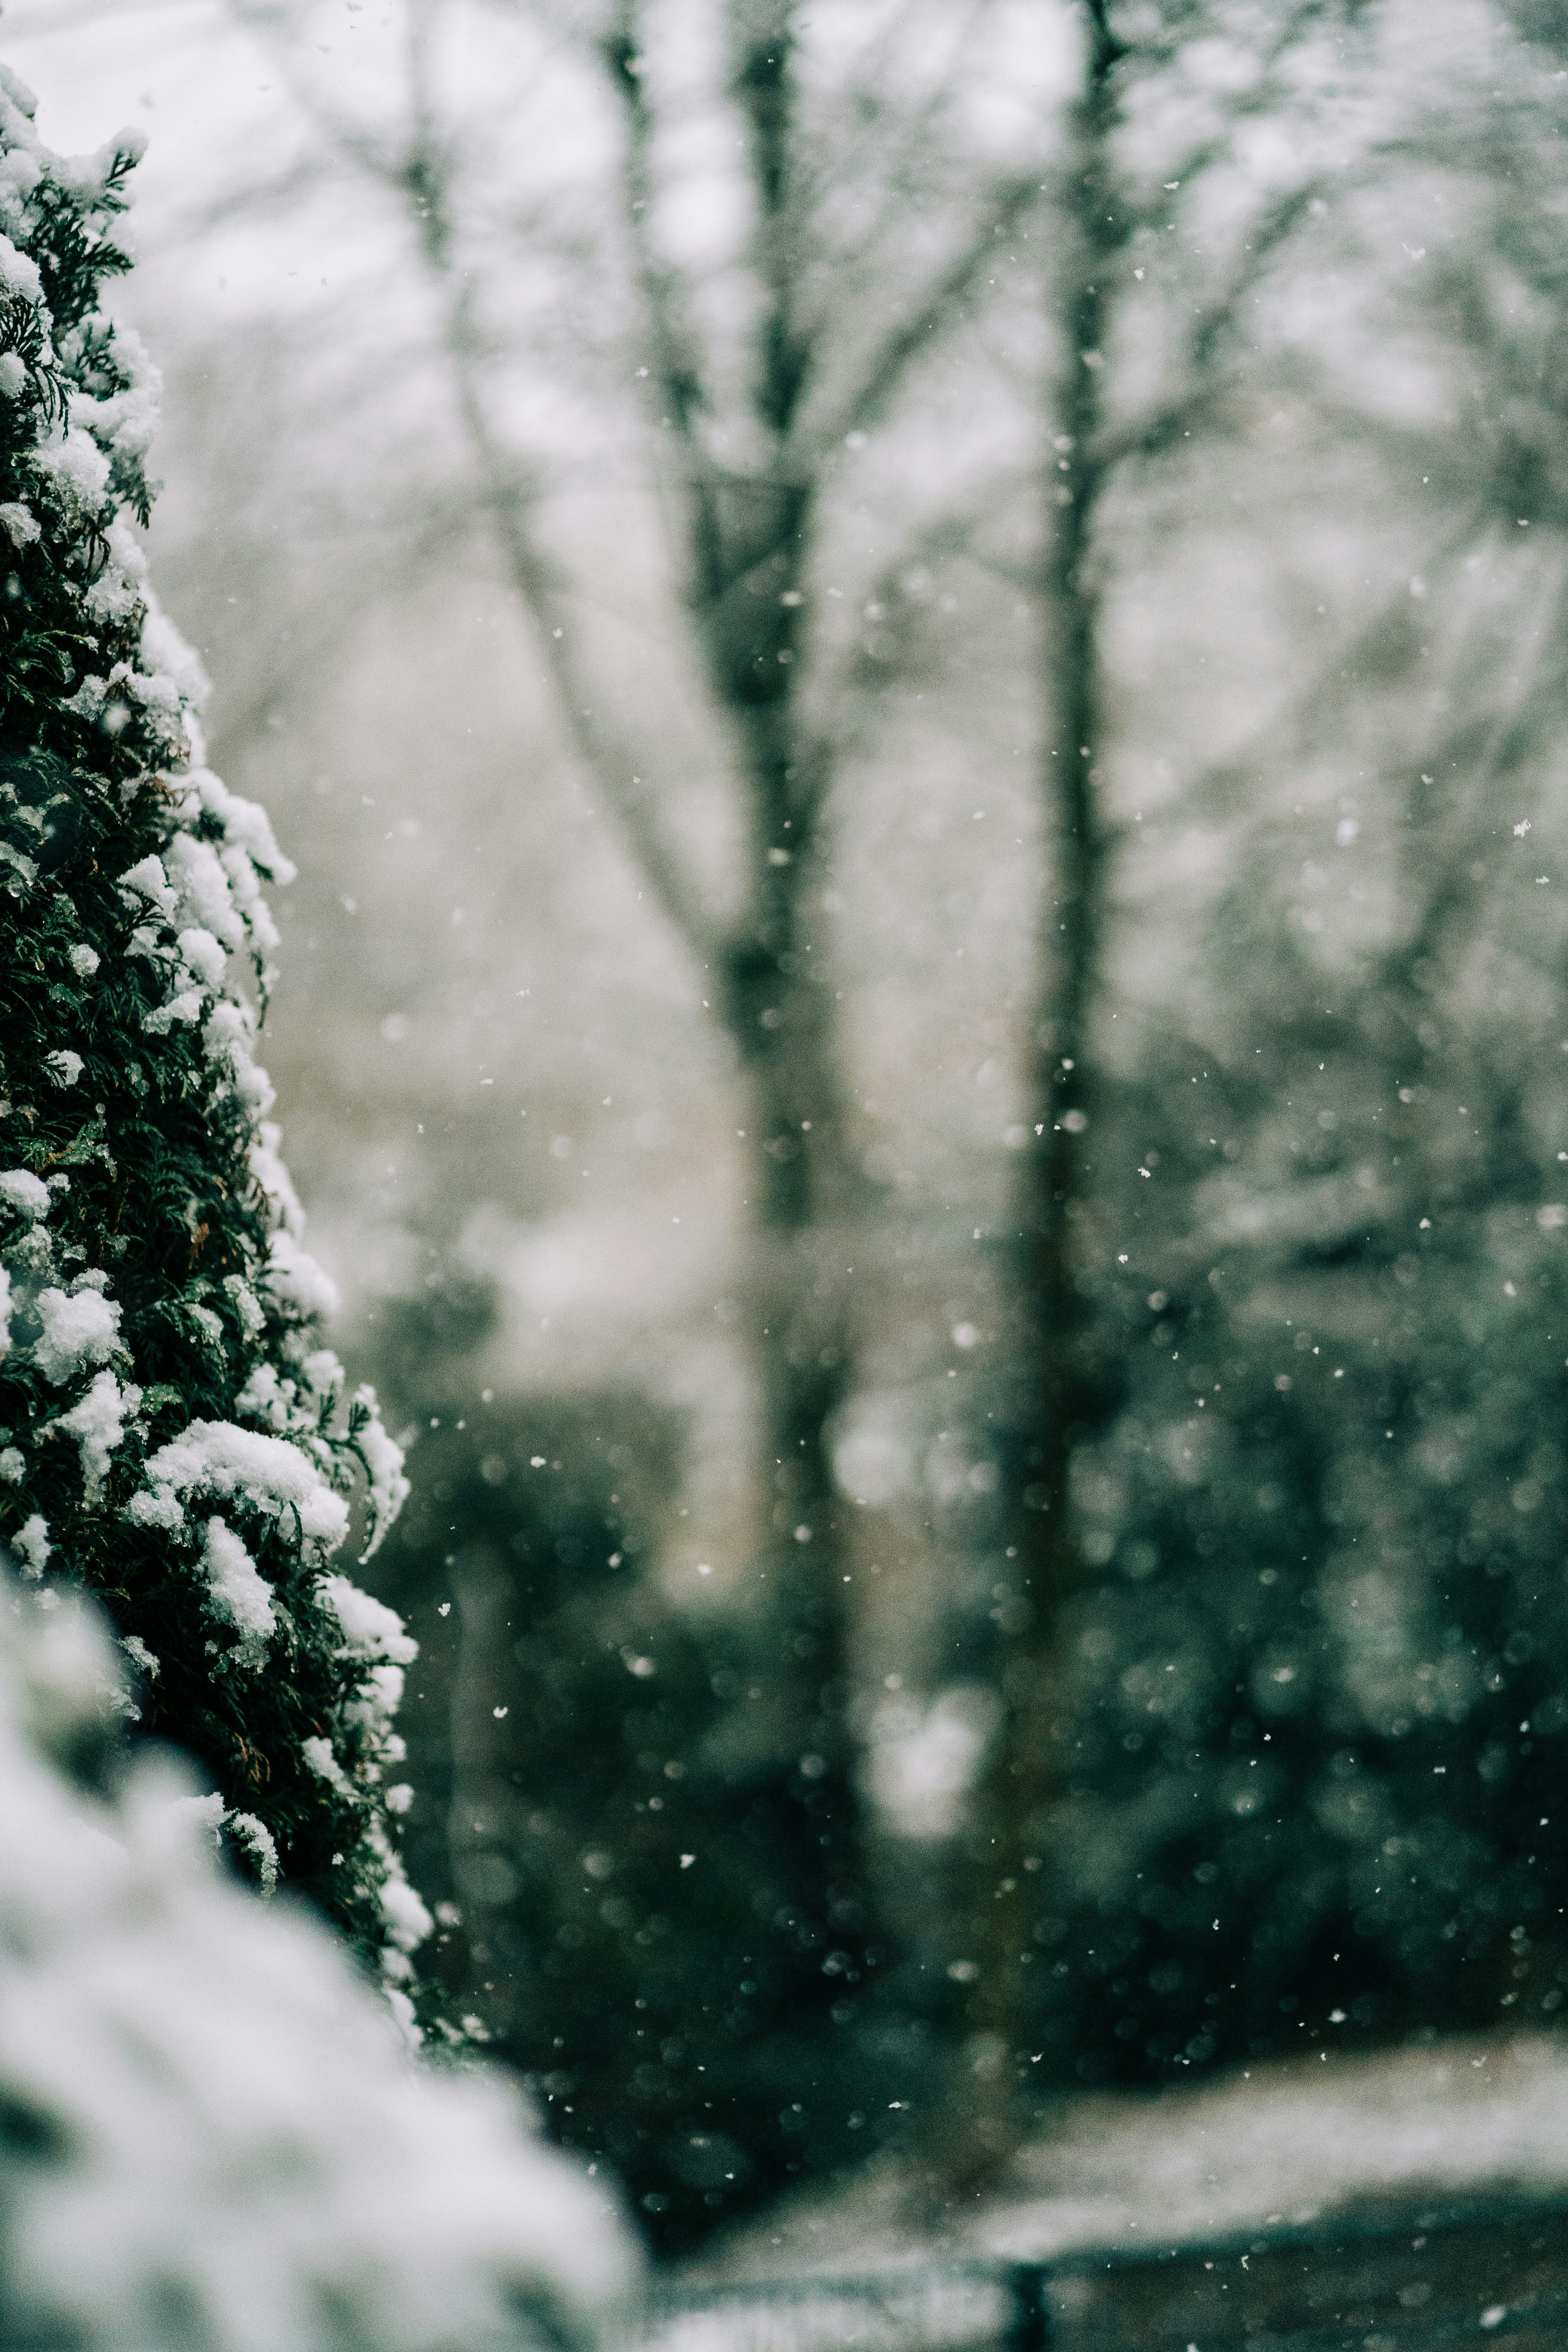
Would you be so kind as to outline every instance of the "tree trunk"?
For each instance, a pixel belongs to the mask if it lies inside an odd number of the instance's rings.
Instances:
[[[785,572],[784,551],[762,569],[771,586],[741,645],[726,632],[712,659],[715,689],[728,704],[753,814],[749,918],[726,959],[724,1012],[748,1080],[752,1276],[750,1314],[757,1344],[763,1524],[761,1563],[777,1663],[772,1689],[774,1744],[795,1759],[787,1788],[803,1814],[795,1832],[814,1856],[823,1936],[835,1946],[851,1945],[865,1914],[860,1809],[847,1706],[851,1681],[844,1525],[831,1460],[830,1427],[851,1383],[854,1349],[842,1244],[857,1187],[847,1152],[836,1003],[810,918],[820,877],[817,831],[827,760],[801,726],[787,654],[796,608],[782,604],[774,573]]]
[[[1094,1162],[1093,1024],[1103,928],[1107,845],[1096,801],[1103,721],[1100,587],[1090,571],[1096,511],[1104,479],[1096,452],[1102,423],[1110,264],[1127,236],[1107,152],[1117,112],[1113,77],[1120,52],[1098,8],[1091,13],[1083,85],[1072,116],[1062,184],[1068,232],[1062,261],[1054,445],[1047,463],[1043,605],[1043,779],[1050,867],[1042,909],[1040,1013],[1027,1045],[1030,1144],[1019,1164],[1011,1355],[1020,1370],[1002,1446],[1005,1537],[1012,1575],[997,1637],[1001,1719],[981,1781],[966,1861],[966,1907],[974,1970],[962,2087],[944,2139],[943,2168],[951,2179],[976,2186],[1002,2168],[1024,2126],[1018,2091],[1034,2078],[1027,2043],[1038,2007],[1039,1948],[1032,1939],[1048,1887],[1050,1814],[1066,1790],[1063,1625],[1083,1571],[1071,1496],[1074,1451],[1110,1409],[1110,1377],[1097,1336],[1086,1245],[1087,1196]]]

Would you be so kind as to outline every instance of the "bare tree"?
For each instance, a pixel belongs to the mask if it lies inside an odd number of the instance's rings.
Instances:
[[[1067,1790],[1068,1713],[1064,1626],[1086,1575],[1072,1490],[1075,1457],[1116,1409],[1115,1343],[1095,1302],[1107,1244],[1096,1158],[1107,1089],[1101,1074],[1106,961],[1120,836],[1103,790],[1118,719],[1107,685],[1106,607],[1113,575],[1106,512],[1121,480],[1174,450],[1233,428],[1250,301],[1328,183],[1330,140],[1305,141],[1287,183],[1248,190],[1236,166],[1238,131],[1248,119],[1291,104],[1291,68],[1306,47],[1342,14],[1330,0],[1299,0],[1266,30],[1254,72],[1153,184],[1128,152],[1129,99],[1158,75],[1174,75],[1197,42],[1248,38],[1205,0],[1168,12],[1161,31],[1120,38],[1112,0],[1084,0],[1081,77],[1049,186],[1052,225],[1047,296],[1052,352],[1037,593],[1041,615],[1042,785],[1049,864],[1040,906],[1038,1012],[1026,1043],[1029,1144],[1020,1157],[1015,1210],[1013,1321],[1008,1355],[1016,1383],[1002,1441],[1004,1526],[1014,1592],[1001,1613],[996,1668],[1001,1714],[978,1790],[962,1905],[975,1958],[961,2086],[935,2127],[939,2162],[947,2179],[976,2184],[1005,2162],[1022,2123],[1016,2093],[1030,2077],[1029,2029],[1037,2011],[1034,1929],[1049,1876],[1050,1820]],[[1119,362],[1128,350],[1125,303],[1161,245],[1221,171],[1242,182],[1246,207],[1197,285],[1182,276],[1183,301],[1171,304],[1153,395],[1122,390]]]
[[[659,117],[643,0],[616,0],[593,35],[561,34],[607,81],[621,119],[617,238],[605,266],[633,295],[636,320],[616,348],[644,355],[651,447],[672,530],[685,626],[744,823],[743,874],[734,911],[717,920],[653,782],[658,746],[618,730],[579,650],[577,588],[548,549],[540,521],[542,474],[498,427],[489,383],[497,349],[463,238],[458,141],[437,114],[431,54],[444,0],[407,0],[404,122],[370,133],[336,112],[303,68],[288,6],[234,0],[238,14],[273,39],[297,94],[324,137],[405,206],[438,310],[443,348],[483,509],[516,595],[533,625],[570,736],[662,911],[705,979],[705,1002],[732,1041],[748,1096],[742,1129],[751,1158],[749,1314],[759,1369],[758,1486],[767,1509],[761,1568],[774,1602],[776,1732],[784,1751],[805,1759],[797,1787],[829,1889],[858,1876],[857,1805],[848,1727],[845,1549],[828,1434],[853,1381],[857,1345],[846,1232],[874,1204],[851,1127],[823,899],[836,786],[855,725],[852,670],[819,622],[816,567],[824,517],[845,453],[886,416],[980,293],[1001,239],[1038,203],[1037,173],[963,153],[948,134],[942,90],[900,113],[873,84],[889,62],[879,47],[827,121],[803,99],[796,0],[722,0],[727,86],[750,165],[751,222],[743,271],[751,323],[740,365],[723,367],[704,328],[698,275],[669,261],[660,237]],[[835,225],[846,182],[857,174],[879,190],[868,225],[847,241]],[[951,56],[989,14],[984,1],[939,26]]]

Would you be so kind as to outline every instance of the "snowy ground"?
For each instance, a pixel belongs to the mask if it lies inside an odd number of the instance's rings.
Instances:
[[[1175,2243],[1279,2222],[1299,2224],[1349,2204],[1418,2202],[1430,2195],[1568,2189],[1568,2042],[1519,2035],[1449,2042],[1397,2053],[1283,2062],[1195,2089],[1157,2095],[1099,2094],[1070,2104],[1056,2132],[1026,2148],[1004,2186],[966,2211],[952,2207],[935,2217],[910,2172],[889,2162],[836,2191],[806,2193],[727,2235],[700,2265],[703,2281],[878,2269],[948,2254],[1044,2259],[1090,2244]]]

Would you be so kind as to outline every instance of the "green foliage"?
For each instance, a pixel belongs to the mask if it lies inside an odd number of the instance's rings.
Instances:
[[[251,1052],[258,1013],[228,975],[237,955],[262,985],[275,934],[258,883],[290,878],[263,815],[205,770],[194,706],[200,667],[157,610],[126,514],[146,518],[144,453],[155,422],[155,382],[135,339],[97,309],[102,283],[128,265],[112,235],[135,142],[66,165],[38,146],[25,91],[0,79],[0,1255],[10,1321],[0,1371],[0,1528],[27,1576],[69,1575],[100,1596],[140,1675],[141,1727],[186,1748],[216,1789],[241,1869],[306,1891],[396,1983],[426,1921],[392,1853],[381,1780],[402,1751],[389,1721],[411,1645],[395,1619],[326,1568],[347,1534],[355,1471],[369,1471],[370,1534],[402,1500],[400,1462],[364,1390],[341,1410],[342,1370],[313,1328],[331,1287],[298,1245],[299,1212],[264,1116],[272,1093]]]

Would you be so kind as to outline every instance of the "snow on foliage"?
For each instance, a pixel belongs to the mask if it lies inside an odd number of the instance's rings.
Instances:
[[[265,1660],[267,1645],[278,1624],[269,1589],[240,1539],[216,1515],[207,1520],[203,1538],[204,1559],[208,1577],[209,1609],[219,1621],[233,1625],[242,1635],[235,1654],[249,1666],[259,1667]]]
[[[142,1403],[141,1391],[132,1386],[122,1389],[111,1370],[100,1370],[73,1410],[60,1416],[56,1425],[61,1431],[76,1438],[80,1449],[84,1500],[96,1500],[100,1494],[115,1450],[124,1439],[128,1417],[133,1416]]]
[[[300,1885],[382,1968],[405,2011],[413,1950],[430,1923],[403,1877],[390,1835],[383,1769],[405,1752],[390,1723],[414,1646],[395,1617],[328,1570],[349,1534],[360,1483],[366,1558],[406,1496],[401,1456],[363,1386],[343,1406],[344,1371],[316,1329],[336,1295],[300,1242],[303,1219],[268,1119],[274,1092],[255,1052],[278,936],[263,891],[292,877],[262,809],[230,791],[206,768],[196,707],[206,688],[200,663],[155,603],[134,525],[149,513],[143,459],[157,421],[158,377],[138,339],[100,309],[102,283],[129,265],[114,234],[140,142],[128,134],[89,158],[62,161],[39,142],[29,93],[0,70],[0,1529],[31,1579],[72,1578],[104,1595],[129,1657],[158,1661],[140,1694],[144,1727],[189,1749],[210,1781],[241,1867]]]
[[[73,1286],[69,1294],[51,1286],[37,1295],[35,1305],[39,1328],[33,1349],[34,1361],[47,1381],[59,1386],[73,1381],[84,1369],[104,1362],[116,1347],[121,1309],[93,1287]]]
[[[291,1514],[300,1540],[334,1550],[347,1533],[349,1506],[329,1483],[318,1463],[289,1441],[246,1430],[231,1423],[193,1422],[179,1437],[145,1458],[144,1485],[130,1500],[130,1515],[136,1518],[155,1508],[158,1523],[172,1524],[163,1496],[183,1499],[192,1492],[238,1500],[274,1518]]]
[[[371,2352],[591,2352],[632,2279],[627,2240],[597,2189],[530,2132],[513,2095],[479,2074],[435,2073],[416,2060],[338,1944],[301,1908],[263,1907],[222,1868],[214,1841],[246,1849],[265,1880],[272,1840],[264,1823],[199,1794],[166,1753],[147,1754],[121,1779],[80,1759],[110,1756],[120,1698],[114,1657],[89,1609],[48,1590],[26,1593],[0,1568],[0,2339],[73,2344],[89,2352],[155,2352],[199,2341],[213,2352],[316,2352],[351,2343]]]
[[[50,1193],[42,1181],[26,1170],[13,1170],[0,1173],[0,1202],[16,1211],[31,1222],[46,1216],[50,1205]]]
[[[346,1653],[374,1660],[387,1659],[397,1664],[411,1664],[417,1654],[417,1644],[407,1635],[396,1613],[354,1586],[344,1577],[334,1575],[322,1579],[321,1589],[336,1616],[343,1636]]]

